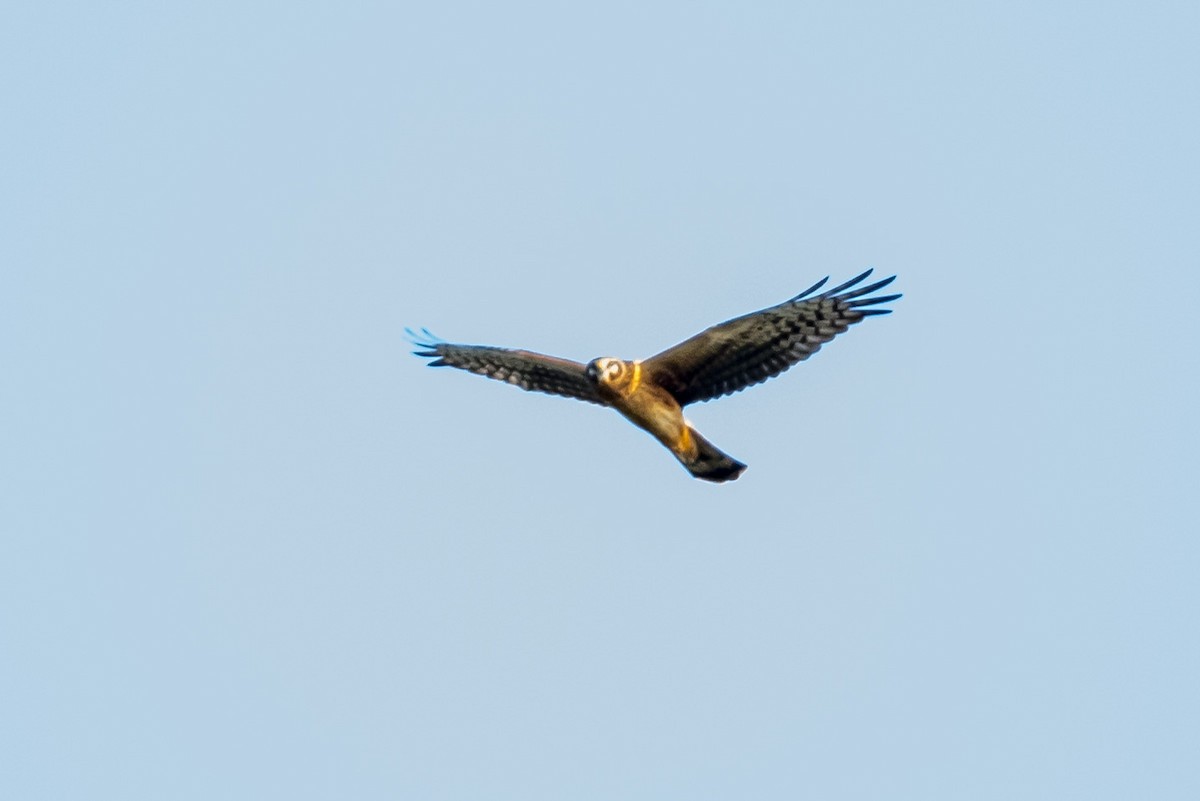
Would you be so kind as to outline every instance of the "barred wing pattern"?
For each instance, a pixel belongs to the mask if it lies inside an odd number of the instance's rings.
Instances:
[[[420,335],[406,329],[412,343],[423,350],[414,351],[415,355],[433,359],[429,364],[434,367],[451,366],[515,385],[524,389],[569,397],[601,405],[608,405],[597,393],[594,386],[587,377],[584,365],[578,362],[527,351],[487,346],[454,344],[441,341],[424,329]]]
[[[654,381],[668,390],[681,405],[710,400],[745,389],[777,375],[816,352],[823,344],[865,317],[890,313],[890,309],[868,308],[900,298],[899,294],[863,297],[890,284],[895,276],[855,289],[873,270],[868,270],[843,284],[814,296],[827,281],[828,277],[785,303],[733,319],[713,327],[643,362],[643,368]]]

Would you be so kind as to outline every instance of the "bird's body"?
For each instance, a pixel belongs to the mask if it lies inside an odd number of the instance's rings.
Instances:
[[[659,440],[693,475],[711,480],[734,480],[746,466],[718,450],[699,435],[684,417],[682,407],[671,394],[658,384],[642,380],[643,374],[642,362],[603,357],[588,364],[587,375],[596,381],[599,395],[627,419]]]
[[[425,330],[423,338],[412,334],[414,342],[424,349],[416,354],[434,359],[431,366],[453,366],[532,390],[562,395],[614,408],[631,422],[655,436],[695,477],[718,482],[736,479],[746,466],[716,448],[697,432],[683,416],[683,407],[744,389],[776,375],[816,352],[821,345],[867,316],[885,314],[891,310],[865,308],[896,299],[899,295],[862,297],[893,282],[894,276],[848,292],[870,274],[870,269],[843,285],[814,296],[827,278],[785,303],[724,322],[646,360],[630,361],[604,356],[586,364],[527,351],[475,345],[460,345],[438,341]]]

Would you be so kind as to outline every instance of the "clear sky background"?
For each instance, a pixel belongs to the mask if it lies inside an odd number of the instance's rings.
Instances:
[[[1197,454],[1200,239],[1200,14],[1195,3],[237,3],[14,3],[0,11],[0,349],[0,527],[0,796],[12,799],[1192,799],[1200,797],[1200,459]],[[736,484],[695,482],[654,440],[609,411],[423,365],[403,339],[403,325],[427,326],[449,340],[525,347],[572,358],[647,356],[718,321],[781,301],[828,274],[840,281],[868,267],[898,275],[896,313],[866,321],[779,380],[689,412],[700,431],[750,467]]]

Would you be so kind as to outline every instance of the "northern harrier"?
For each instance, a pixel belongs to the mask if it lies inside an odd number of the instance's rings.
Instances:
[[[421,337],[408,330],[414,344],[423,349],[414,354],[434,359],[429,366],[452,366],[535,391],[561,395],[614,408],[632,422],[655,436],[694,477],[716,482],[736,479],[746,467],[705,440],[683,416],[682,407],[733,393],[772,378],[815,353],[822,345],[866,317],[890,313],[890,309],[869,308],[900,298],[899,294],[864,297],[890,284],[896,276],[858,287],[873,271],[868,270],[844,284],[815,295],[828,278],[782,304],[724,322],[646,360],[630,361],[604,356],[585,364],[522,350],[441,342],[424,329]]]

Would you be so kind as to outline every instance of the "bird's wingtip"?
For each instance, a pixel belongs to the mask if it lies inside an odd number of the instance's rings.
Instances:
[[[426,328],[421,328],[419,333],[410,327],[405,327],[404,330],[408,341],[412,344],[424,349],[436,349],[437,346],[445,342],[435,335]]]
[[[804,291],[791,298],[789,302],[794,302],[802,300],[806,298],[818,290],[828,282],[830,276],[826,276]]]

